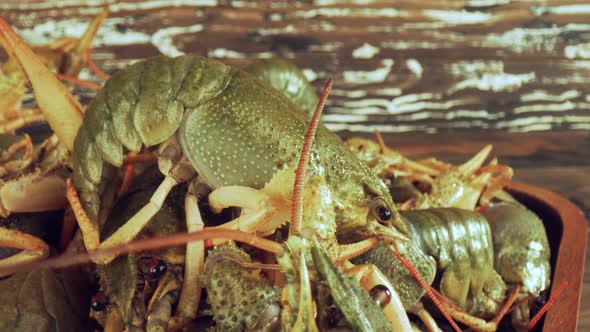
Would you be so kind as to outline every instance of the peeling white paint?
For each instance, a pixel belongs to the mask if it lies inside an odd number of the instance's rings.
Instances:
[[[293,15],[300,18],[309,19],[320,16],[325,17],[340,17],[344,16],[351,17],[369,17],[373,18],[382,17],[390,17],[388,18],[406,16],[408,15],[394,8],[358,8],[324,7],[315,9],[296,11]]]
[[[343,96],[349,98],[362,98],[366,96],[367,94],[366,90],[347,90],[335,89],[333,88],[330,93],[332,95],[339,96]]]
[[[525,84],[534,81],[536,76],[534,72],[524,74],[484,74],[480,77],[472,79],[468,79],[457,83],[449,89],[449,92],[454,92],[470,88],[475,88],[484,91],[492,91],[496,92],[505,91],[513,91]]]
[[[563,26],[554,26],[546,28],[517,28],[498,34],[489,34],[483,42],[478,46],[489,47],[503,47],[511,50],[517,53],[530,52],[554,52],[560,37],[567,33],[582,32],[586,32],[590,31],[590,24],[567,24]]]
[[[353,50],[352,55],[353,58],[364,59],[370,59],[372,58],[379,53],[380,49],[368,43],[365,43],[361,46]]]
[[[547,101],[556,102],[562,102],[567,100],[572,99],[578,98],[581,94],[581,92],[577,90],[569,90],[557,95],[550,94],[547,90],[534,90],[533,92],[529,93],[522,94],[520,98],[521,102]]]
[[[245,58],[248,56],[244,53],[233,50],[231,50],[224,48],[217,48],[209,51],[208,50],[207,56],[211,58],[223,58],[232,59],[241,58]]]
[[[437,99],[441,99],[442,95],[437,93],[419,93],[417,94],[409,94],[401,96],[392,100],[392,104],[396,105],[400,105],[414,103],[418,101]]]
[[[423,14],[430,17],[430,18],[445,22],[449,24],[461,25],[466,24],[472,24],[491,23],[495,20],[495,16],[491,14],[481,12],[459,11],[433,10],[424,10]]]
[[[412,73],[417,77],[415,78],[421,78],[423,73],[423,68],[419,62],[415,59],[408,59],[406,62],[407,67],[409,68]]]
[[[574,4],[570,5],[564,5],[549,7],[547,8],[550,13],[560,15],[564,15],[571,14],[575,15],[586,14],[590,14],[590,4]]]
[[[566,115],[561,116],[547,115],[542,116],[529,116],[515,119],[507,121],[501,121],[496,124],[496,127],[500,129],[510,129],[521,130],[524,128],[515,128],[518,127],[533,127],[539,124],[549,124],[580,123],[590,123],[590,116]]]
[[[487,7],[501,5],[507,4],[511,2],[511,0],[470,0],[467,2],[467,6],[474,7]]]
[[[436,102],[423,101],[410,104],[396,105],[392,103],[388,106],[387,111],[392,114],[396,114],[409,113],[413,112],[427,109],[436,110],[447,110],[457,106],[462,106],[472,104],[474,102],[460,99],[458,100],[450,100],[446,101]]]
[[[534,72],[519,74],[504,73],[504,64],[500,61],[459,61],[449,65],[447,69],[453,76],[461,80],[453,85],[449,90],[451,93],[465,89],[474,88],[484,91],[492,91],[496,92],[505,91],[512,91],[527,83],[534,81],[536,77]]]
[[[190,33],[196,33],[202,31],[204,27],[200,23],[195,25],[182,27],[174,27],[164,28],[157,31],[152,35],[151,42],[162,54],[173,57],[182,55],[186,54],[184,52],[179,50],[175,44],[173,38],[178,35]]]
[[[330,53],[338,51],[343,45],[343,43],[341,42],[329,42],[331,43],[314,44],[310,45],[309,50],[315,52],[328,52]]]
[[[391,103],[392,102],[386,99],[369,98],[365,98],[367,99],[363,99],[348,101],[343,101],[342,106],[350,108],[362,108],[374,106],[383,107],[381,108],[387,109]]]
[[[456,46],[456,44],[448,42],[435,42],[423,41],[407,40],[409,41],[401,40],[394,41],[389,41],[381,42],[380,45],[383,48],[387,48],[397,50],[422,49],[433,49],[450,48]]]
[[[71,19],[66,19],[59,21],[49,21],[37,24],[30,28],[19,29],[15,27],[15,31],[28,43],[35,44],[47,44],[64,37],[70,37],[79,38],[86,30],[91,20]],[[99,30],[93,44],[94,47],[123,45],[140,44],[149,43],[151,39],[150,35],[146,33],[128,29],[124,31],[120,31],[116,28],[117,24],[128,24],[129,20],[121,18],[107,18]]]
[[[590,58],[590,43],[581,43],[583,44],[569,45],[564,48],[564,55],[565,57],[570,59],[581,58]]]
[[[562,103],[542,104],[529,105],[521,106],[514,108],[513,113],[518,114],[526,113],[531,112],[563,112],[572,110],[577,109],[590,109],[590,103],[575,103],[570,101],[566,101]]]
[[[552,129],[553,124],[547,123],[536,123],[532,124],[520,127],[510,128],[509,129],[510,132],[523,132],[540,131],[544,131]]]
[[[398,96],[402,94],[402,90],[399,88],[383,88],[375,90],[375,94],[376,93],[380,95],[393,96]]]
[[[390,59],[383,59],[381,62],[383,66],[372,71],[344,71],[343,74],[344,81],[348,83],[358,84],[373,83],[381,83],[386,79],[394,65],[394,60]]]

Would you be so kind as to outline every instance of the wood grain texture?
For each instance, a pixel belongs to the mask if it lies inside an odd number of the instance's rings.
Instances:
[[[411,157],[435,156],[453,162],[464,161],[487,143],[494,143],[494,153],[505,163],[515,167],[515,179],[554,191],[573,201],[589,218],[590,214],[590,88],[590,2],[569,0],[525,1],[498,0],[426,1],[319,0],[291,2],[199,0],[131,0],[118,2],[95,0],[2,0],[0,12],[30,43],[46,43],[64,36],[80,36],[88,23],[108,2],[112,12],[101,29],[94,45],[93,58],[98,65],[111,74],[137,60],[162,53],[173,56],[185,53],[197,53],[240,67],[257,58],[284,57],[298,64],[319,89],[328,77],[335,78],[335,87],[329,99],[323,122],[346,138],[361,133],[369,136],[375,128],[384,133],[388,144]],[[579,331],[590,330],[590,271],[585,271]],[[86,69],[81,77],[95,79]],[[590,262],[590,254],[586,253],[586,263]],[[562,310],[576,310],[566,305]]]
[[[342,1],[328,0],[288,2],[252,1],[180,0],[172,1],[152,0],[146,1],[132,0],[116,2],[95,0],[4,0],[0,5],[0,12],[31,43],[43,43],[65,35],[80,36],[90,19],[109,2],[112,13],[103,26],[95,43],[94,58],[101,67],[111,74],[135,60],[163,53],[171,56],[196,52],[240,67],[256,58],[285,57],[302,67],[319,88],[328,77],[335,78],[335,88],[330,98],[324,121],[333,130],[400,132],[410,131],[435,132],[495,129],[523,132],[556,129],[589,130],[590,124],[588,84],[590,80],[590,4],[579,1],[516,1],[504,0],[442,1]]]

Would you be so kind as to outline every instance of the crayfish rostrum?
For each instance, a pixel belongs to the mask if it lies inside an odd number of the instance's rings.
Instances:
[[[317,103],[309,85],[297,71],[283,62],[261,62],[243,70],[198,56],[156,57],[136,63],[111,77],[86,108],[83,117],[78,103],[56,79],[42,80],[52,76],[2,20],[0,30],[31,82],[42,111],[64,147],[71,151],[73,175],[66,190],[90,259],[97,263],[102,293],[92,301],[95,316],[108,330],[175,330],[191,327],[210,316],[216,329],[258,329],[311,330],[339,328],[359,330],[412,330],[406,311],[416,313],[431,330],[436,328],[420,301],[426,292],[455,328],[459,329],[451,317],[477,329],[494,329],[516,296],[502,303],[509,290],[494,269],[494,236],[484,218],[474,212],[441,210],[398,212],[387,184],[404,177],[408,188],[419,182],[398,205],[400,210],[451,206],[470,210],[495,201],[512,170],[494,160],[482,167],[492,147],[487,147],[467,164],[455,166],[432,159],[415,162],[367,140],[352,150],[318,121],[331,83],[327,86],[312,117],[302,108]],[[151,188],[131,189],[125,197],[115,187],[130,156],[144,153],[156,156],[161,182]],[[240,216],[212,225],[204,208],[216,213],[231,207]],[[403,270],[386,268],[398,259],[417,281],[396,277]],[[277,82],[278,70],[294,70],[292,85]],[[182,251],[161,249],[166,245],[189,242]],[[231,285],[248,300],[229,299]],[[494,319],[488,324],[470,315],[482,312]],[[206,288],[208,307],[201,304],[201,288]],[[152,248],[147,254],[130,253],[140,248]],[[134,177],[133,168],[127,167],[125,179]],[[464,236],[451,245],[448,235]],[[441,285],[437,296],[431,285]],[[437,216],[420,220],[428,212]],[[360,260],[350,260],[366,252]],[[358,159],[353,150],[364,154]],[[465,249],[466,256],[455,253]],[[400,297],[396,289],[405,289]]]

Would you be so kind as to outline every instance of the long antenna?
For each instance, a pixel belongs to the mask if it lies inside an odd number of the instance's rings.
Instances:
[[[295,174],[295,180],[292,197],[291,221],[290,226],[289,235],[295,235],[300,233],[302,220],[303,200],[303,192],[305,179],[307,168],[316,130],[319,123],[319,119],[324,107],[331,88],[333,83],[333,79],[328,79],[325,85],[305,136],[304,142],[299,161]]]

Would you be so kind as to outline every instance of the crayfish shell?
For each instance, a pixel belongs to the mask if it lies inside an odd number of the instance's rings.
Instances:
[[[262,329],[278,321],[278,308],[279,296],[276,290],[254,270],[245,267],[239,263],[252,263],[250,257],[233,243],[233,241],[217,247],[210,251],[205,264],[204,283],[207,290],[207,301],[211,306],[217,331],[238,331]],[[276,313],[273,318],[272,312]]]
[[[533,294],[538,294],[548,287],[551,275],[549,243],[543,222],[532,212],[523,206],[511,203],[503,203],[490,207],[484,214],[491,227],[495,256],[495,268],[506,282],[521,283],[523,291],[527,291]]]

